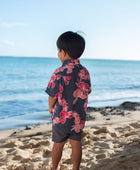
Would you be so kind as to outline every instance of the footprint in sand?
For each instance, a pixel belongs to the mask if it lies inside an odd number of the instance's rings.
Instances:
[[[6,155],[8,153],[4,150],[0,150],[0,159]]]
[[[94,131],[94,134],[97,135],[101,133],[108,133],[109,132],[107,128],[106,127],[102,127],[102,128],[97,129],[99,130]]]
[[[13,160],[18,160],[25,159],[29,159],[32,153],[31,149],[30,151],[28,151],[30,150],[26,151],[19,149],[17,149],[14,155]]]
[[[138,129],[136,128],[140,128],[140,123],[131,123],[130,126],[133,126],[131,127]]]
[[[46,158],[50,157],[52,152],[52,151],[47,148],[47,149],[43,151],[43,157]]]
[[[110,145],[108,143],[100,142],[96,142],[94,145],[95,147],[100,148],[110,149]]]
[[[106,155],[104,154],[98,154],[97,156],[96,154],[96,159],[102,159],[106,158]]]

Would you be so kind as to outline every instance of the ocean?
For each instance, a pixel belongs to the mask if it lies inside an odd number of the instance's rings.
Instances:
[[[45,91],[49,80],[54,70],[62,65],[58,58],[52,58],[30,57],[0,57],[0,130],[14,128],[23,128],[27,125],[33,125],[45,123],[49,123],[49,120],[45,120],[44,117],[50,116],[48,109],[48,97]],[[128,101],[140,102],[140,61],[111,60],[85,59],[81,59],[81,63],[87,68],[91,76],[92,90],[91,94],[89,96],[88,106],[98,107],[111,106],[117,106],[123,102]]]

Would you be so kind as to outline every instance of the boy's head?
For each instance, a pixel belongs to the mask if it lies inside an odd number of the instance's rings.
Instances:
[[[60,36],[57,41],[57,46],[60,51],[63,50],[68,54],[70,58],[75,59],[79,58],[82,54],[85,48],[85,41],[83,37],[78,34],[71,31],[67,31],[69,32],[66,32],[61,35]]]

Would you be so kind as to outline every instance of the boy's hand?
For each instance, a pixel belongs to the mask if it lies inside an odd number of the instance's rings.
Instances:
[[[52,98],[54,97],[49,96],[49,110],[50,114],[52,114],[54,105],[55,105],[57,99]]]
[[[49,108],[49,113],[52,114],[53,110],[53,108]]]

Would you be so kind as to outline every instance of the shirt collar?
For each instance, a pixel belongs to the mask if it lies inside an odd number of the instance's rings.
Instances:
[[[69,60],[65,60],[62,65],[63,66],[64,66],[70,63],[75,64],[73,65],[80,64],[80,60],[78,59],[71,59]]]

